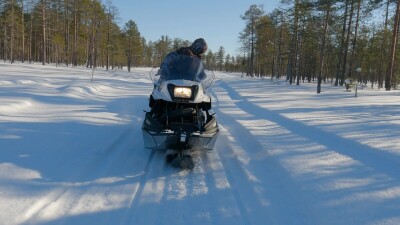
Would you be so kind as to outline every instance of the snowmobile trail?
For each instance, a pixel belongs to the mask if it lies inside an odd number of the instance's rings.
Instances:
[[[81,207],[85,204],[83,196],[96,192],[97,185],[107,184],[107,175],[114,165],[119,164],[120,168],[126,167],[131,165],[127,161],[123,161],[128,155],[131,148],[132,136],[133,132],[131,128],[128,128],[108,147],[102,151],[99,151],[98,155],[91,159],[84,158],[80,160],[89,160],[89,163],[83,164],[82,168],[78,168],[73,172],[71,177],[61,185],[61,187],[53,190],[34,204],[28,207],[22,215],[25,215],[14,223],[18,224],[22,223],[27,224],[34,224],[40,221],[51,218],[57,215],[57,217],[63,217],[66,218],[60,221],[61,224],[67,223],[68,219],[67,215],[72,214],[77,207]],[[126,162],[122,165],[120,163],[122,162]]]
[[[140,177],[140,169],[137,173],[130,174],[126,172],[131,171],[131,163],[125,159],[131,158],[132,144],[135,142],[133,138],[134,131],[132,128],[128,128],[113,144],[102,152],[100,156],[89,165],[85,176],[94,180],[93,184],[89,184],[88,187],[77,193],[66,195],[66,198],[69,199],[70,205],[65,212],[66,215],[73,215],[75,210],[93,210],[86,207],[87,202],[94,201],[92,199],[96,194],[100,192],[103,198],[98,201],[96,197],[97,204],[102,205],[106,207],[110,200],[112,201],[113,196],[106,193],[115,191],[115,188],[111,187],[106,187],[107,184],[112,183],[116,183],[129,182],[125,189],[130,190],[139,185],[134,182]],[[113,171],[118,164],[118,171],[124,171],[125,176],[118,177],[118,178],[109,176],[110,171]],[[110,217],[111,218],[104,217],[101,224],[105,224],[112,223],[114,219]],[[62,219],[60,224],[71,223],[68,217],[65,217],[64,222]],[[73,196],[73,201],[71,201],[71,196]],[[94,176],[98,179],[93,179]],[[127,202],[125,200],[121,203]],[[61,206],[65,208],[65,205]]]
[[[397,156],[381,151],[365,144],[339,136],[314,126],[296,120],[269,109],[266,104],[259,105],[269,100],[258,99],[253,104],[252,97],[242,97],[241,92],[246,92],[246,96],[254,94],[247,90],[236,91],[239,81],[223,81],[219,80],[213,90],[213,96],[217,101],[216,112],[222,128],[221,134],[224,145],[219,144],[216,146],[227,171],[234,171],[235,176],[230,179],[230,183],[234,183],[243,202],[244,208],[250,212],[250,224],[261,224],[260,219],[265,222],[275,224],[363,224],[369,221],[374,212],[382,207],[386,208],[388,216],[396,214],[392,207],[398,208],[393,201],[389,201],[378,203],[367,197],[370,193],[376,197],[388,191],[387,196],[392,199],[399,195],[399,169]],[[365,182],[369,183],[369,188],[363,189]],[[371,206],[366,206],[370,202],[374,202]],[[271,86],[271,93],[275,90]]]
[[[400,171],[400,157],[374,148],[370,146],[351,140],[336,135],[291,119],[283,116],[264,107],[260,107],[250,102],[246,99],[241,98],[239,94],[225,83],[221,82],[220,86],[226,89],[232,99],[242,99],[235,103],[238,108],[252,115],[261,115],[266,119],[279,125],[291,132],[310,140],[311,141],[315,141],[329,149],[333,150],[341,155],[345,155],[377,171],[388,175],[394,178],[400,178],[400,174],[396,171]],[[359,154],[356,149],[363,149],[363,154]]]
[[[299,185],[291,179],[290,175],[277,159],[276,159],[269,153],[272,149],[268,145],[267,139],[261,142],[255,138],[250,129],[243,126],[230,116],[224,113],[226,106],[223,105],[227,102],[224,98],[226,93],[222,93],[220,87],[213,89],[214,93],[214,97],[218,106],[216,112],[218,116],[222,130],[221,135],[222,143],[227,143],[217,145],[217,149],[219,153],[232,189],[235,195],[241,210],[242,215],[248,220],[246,224],[264,224],[268,223],[289,224],[294,223],[293,218],[297,218],[306,221],[313,221],[313,215],[309,212],[314,212],[318,211],[311,203],[309,193],[303,191]],[[258,129],[264,129],[266,134],[268,131],[268,127]],[[220,101],[221,97],[224,101]],[[262,162],[258,161],[262,158]]]
[[[243,224],[237,204],[228,188],[225,175],[221,169],[221,165],[218,156],[214,151],[207,154],[194,154],[195,166],[194,170],[184,170],[172,167],[165,163],[165,155],[163,152],[155,151],[153,160],[150,164],[149,170],[142,180],[139,188],[134,195],[134,198],[131,205],[125,214],[125,217],[120,224],[217,224],[229,222],[229,224]]]
[[[153,166],[154,162],[154,158],[156,153],[155,151],[149,151],[150,153],[142,173],[141,176],[140,180],[133,192],[129,201],[129,206],[128,204],[127,210],[125,210],[123,217],[120,224],[127,224],[127,220],[131,215],[131,213],[135,211],[135,210],[138,206],[139,199],[142,194],[145,183],[149,176],[150,166]],[[142,151],[146,151],[148,150],[144,150]]]

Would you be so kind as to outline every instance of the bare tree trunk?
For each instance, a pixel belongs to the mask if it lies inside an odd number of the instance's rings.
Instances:
[[[10,63],[12,64],[14,61],[14,28],[15,28],[14,24],[15,20],[14,15],[14,1],[11,1],[11,28],[10,45]]]
[[[384,63],[383,63],[385,58],[386,50],[387,52],[386,38],[388,22],[388,18],[389,10],[390,0],[387,0],[386,7],[386,11],[384,27],[384,31],[382,37],[381,49],[380,60],[381,62],[379,67],[378,76],[378,89],[382,88],[383,87],[383,83]]]
[[[353,41],[352,46],[352,52],[350,60],[349,69],[349,77],[352,77],[353,67],[355,51],[356,47],[357,37],[359,21],[359,17],[361,4],[361,0],[358,0],[357,10],[356,23],[355,28],[355,32]]]
[[[96,38],[97,32],[93,34],[93,36],[92,41],[93,39],[92,48],[92,58],[91,56],[92,60],[92,65],[94,69],[97,65],[97,53],[96,42]]]
[[[31,61],[38,61],[40,60],[40,56],[41,52],[40,53],[40,48],[39,44],[41,44],[39,40],[38,33],[39,33],[38,29],[34,29],[34,39],[32,43],[33,43],[34,51],[34,59]],[[33,24],[35,25],[34,27],[38,26],[37,25],[37,23]],[[39,22],[38,20],[37,22]]]
[[[29,63],[33,62],[32,61],[32,50],[33,46],[32,42],[33,34],[33,20],[31,17],[30,24],[30,28],[29,43],[29,55],[28,53]]]
[[[393,30],[390,58],[387,72],[386,77],[385,83],[385,87],[387,91],[390,91],[392,86],[392,79],[393,75],[395,58],[397,42],[397,38],[399,22],[400,10],[400,0],[397,0],[397,3],[396,12]]]
[[[21,28],[22,34],[22,51],[21,60],[23,64],[25,60],[25,25],[24,21],[25,23],[24,16],[24,2],[25,1],[21,0],[21,14],[22,30]]]
[[[0,41],[0,59],[5,59],[5,35]],[[7,29],[5,27],[5,22],[0,21],[0,22],[3,30]]]
[[[77,24],[77,0],[74,0],[74,42],[73,51],[72,62],[74,66],[77,66],[77,43],[78,39]]]
[[[324,66],[324,61],[325,45],[328,28],[328,20],[329,22],[331,4],[330,1],[327,1],[327,6],[326,4],[327,9],[326,10],[326,14],[324,26],[324,31],[322,39],[322,43],[320,53],[320,68],[318,76],[317,93],[319,93],[321,92],[321,88],[322,74]]]
[[[110,28],[108,28],[107,35],[107,39],[106,54],[106,70],[109,70],[110,58],[110,50],[109,52],[110,44]]]
[[[287,75],[286,80],[289,81],[290,85],[293,83],[293,78],[295,69],[297,62],[297,51],[298,31],[298,10],[299,0],[295,0],[294,25],[294,29],[290,44],[288,59],[287,70]]]
[[[277,78],[279,79],[281,75],[282,56],[282,48],[283,40],[282,42],[283,36],[283,17],[281,14],[281,23],[279,39],[278,56],[278,71]]]
[[[69,49],[70,45],[69,30],[69,2],[68,0],[64,0],[64,5],[65,17],[64,15],[65,21],[64,38],[64,45],[65,59],[65,63],[67,67],[69,64]]]
[[[91,55],[91,51],[92,47],[91,45],[92,43],[91,38],[92,38],[89,32],[89,27],[88,30],[88,35],[87,48],[86,52],[87,50],[87,55],[86,66],[88,69],[90,65],[91,68],[91,60],[92,62]]]
[[[111,15],[111,9],[110,2],[108,6],[107,23],[107,36],[106,57],[106,70],[109,70],[110,58],[110,39]]]
[[[297,39],[295,47],[295,53],[296,57],[294,67],[296,81],[296,85],[299,85],[300,83],[301,67],[302,55],[302,51],[299,49],[302,49],[302,43],[303,45],[300,35],[297,35]]]
[[[115,66],[115,55],[116,54],[112,53],[111,58],[111,69],[114,70]]]
[[[7,56],[7,25],[5,21],[4,23],[4,61],[5,63],[8,57]]]
[[[251,25],[252,29],[251,27],[251,46],[250,63],[250,76],[253,77],[254,75],[254,18],[252,18]]]
[[[51,63],[54,62],[54,54],[50,54],[54,51],[52,51],[52,47],[53,43],[49,40],[51,40],[51,34],[52,36],[51,29],[51,23],[48,23],[46,27],[47,30],[46,35],[48,38],[46,39],[46,43],[45,47],[46,51],[46,61],[47,63]]]
[[[294,33],[292,38],[291,49],[291,55],[290,72],[289,83],[292,84],[293,82],[293,75],[296,79],[296,69],[298,61],[297,57],[298,55],[297,49],[298,37],[298,32],[299,12],[299,8],[300,0],[296,0],[295,2],[294,29]]]
[[[276,39],[276,35],[277,35],[275,31],[275,38],[273,52],[272,57],[272,61],[271,76],[271,80],[273,80],[273,77],[276,76],[276,71],[277,65],[276,67],[277,51],[277,46],[278,44]]]
[[[45,8],[46,0],[42,0],[42,65],[45,65],[46,63],[46,25],[45,12]]]
[[[128,60],[127,64],[128,70],[128,72],[130,72],[131,66],[131,50],[132,52],[131,47],[131,40],[128,39],[128,57],[127,55],[128,59],[126,60]]]
[[[349,0],[351,1],[351,6],[350,10],[349,21],[348,25],[347,34],[344,50],[344,54],[342,66],[342,76],[341,74],[342,84],[345,78],[347,62],[348,48],[350,40],[350,36],[352,23],[352,19],[354,11],[354,2],[353,0]]]
[[[343,85],[344,79],[341,79],[339,78],[343,78],[340,76],[342,69],[343,65],[344,66],[342,58],[344,54],[344,48],[345,42],[346,28],[347,18],[348,8],[348,4],[349,0],[346,0],[345,5],[345,9],[343,22],[342,31],[341,41],[338,59],[337,63],[337,67],[336,76],[335,86],[338,86],[339,84],[339,79],[340,79],[340,85]]]

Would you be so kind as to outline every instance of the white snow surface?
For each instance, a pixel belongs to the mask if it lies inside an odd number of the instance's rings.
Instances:
[[[341,87],[333,87],[329,84],[323,85],[321,94],[316,94],[316,84],[289,85],[284,81],[254,78],[241,78],[239,74],[216,73],[216,80],[210,91],[220,127],[220,135],[213,152],[195,155],[196,166],[192,172],[171,167],[165,163],[165,153],[143,149],[141,126],[152,88],[148,73],[150,69],[135,69],[130,72],[96,70],[91,83],[92,69],[21,64],[0,63],[0,224],[8,225],[25,224],[94,224],[175,224],[223,225],[242,224],[248,225],[269,224],[350,224],[400,224],[400,93],[396,91],[373,90],[369,87],[358,91],[358,97]]]

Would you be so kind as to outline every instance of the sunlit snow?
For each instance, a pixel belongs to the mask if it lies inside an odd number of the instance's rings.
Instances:
[[[400,92],[372,89],[368,86],[358,90],[357,98],[343,87],[333,87],[328,83],[323,85],[321,94],[316,94],[316,84],[287,85],[286,81],[255,78],[241,78],[241,74],[216,73],[216,80],[211,90],[213,105],[220,127],[220,135],[213,152],[194,155],[196,165],[193,171],[175,169],[165,164],[165,154],[144,149],[141,132],[144,110],[148,110],[148,98],[153,86],[148,75],[150,68],[135,68],[132,72],[96,70],[91,82],[92,69],[42,65],[0,62],[0,224],[8,225],[27,224],[197,224],[201,225],[210,224],[316,224],[400,224]]]

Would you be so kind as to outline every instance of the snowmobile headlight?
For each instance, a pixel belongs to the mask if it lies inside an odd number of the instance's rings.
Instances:
[[[192,89],[189,87],[174,87],[174,97],[179,98],[191,98],[192,94]]]

